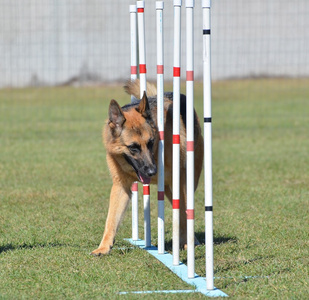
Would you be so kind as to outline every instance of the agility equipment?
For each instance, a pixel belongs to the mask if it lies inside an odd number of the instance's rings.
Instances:
[[[136,5],[130,5],[130,28],[131,56],[131,80],[133,81],[137,79],[137,18],[136,13],[137,15],[137,9]],[[139,239],[138,230],[138,182],[134,182],[132,186],[132,238],[135,242]],[[131,102],[135,101],[135,96],[131,95]]]
[[[164,224],[164,59],[163,55],[164,51],[163,44],[163,13],[164,5],[163,1],[156,1],[156,22],[157,44],[157,121],[159,134],[158,151],[158,253],[163,255],[165,251],[164,234],[165,227]]]
[[[211,39],[210,18],[211,0],[202,0],[203,29],[202,33],[203,51],[203,93],[204,115],[204,156],[205,222],[206,280],[195,273],[195,255],[194,212],[195,208],[194,197],[194,41],[194,12],[195,0],[185,0],[186,20],[186,89],[187,105],[186,109],[187,151],[187,242],[187,266],[179,261],[180,193],[180,107],[181,51],[181,0],[173,0],[174,16],[174,37],[173,86],[173,186],[172,196],[173,216],[173,241],[172,245],[173,255],[165,252],[164,245],[164,117],[164,62],[163,13],[164,5],[163,1],[156,1],[157,65],[157,119],[159,135],[158,156],[158,248],[151,245],[150,218],[150,190],[148,184],[143,186],[144,212],[144,240],[138,240],[138,223],[137,202],[133,203],[138,183],[133,183],[132,190],[133,195],[132,202],[132,239],[127,239],[130,243],[148,252],[159,260],[184,281],[194,286],[195,290],[186,290],[121,292],[121,294],[135,293],[139,294],[160,293],[189,293],[198,292],[211,297],[227,297],[227,295],[214,286],[213,232],[212,170],[211,83]],[[137,1],[136,7],[130,5],[131,23],[131,79],[135,81],[137,72],[136,51],[139,55],[140,97],[146,90],[146,59],[144,9],[145,5],[144,1]],[[137,6],[138,48],[136,46],[136,18],[136,8]]]
[[[173,66],[173,158],[172,183],[173,187],[172,196],[173,218],[173,238],[172,242],[173,258],[173,266],[179,266],[179,248],[180,242],[179,237],[180,215],[180,85],[181,63],[181,4],[182,4],[181,0],[174,0],[174,44],[173,49],[174,53]]]

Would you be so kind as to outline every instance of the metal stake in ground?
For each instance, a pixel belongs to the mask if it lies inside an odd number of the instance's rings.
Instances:
[[[157,119],[159,135],[158,152],[158,254],[164,254],[165,250],[164,243],[164,181],[164,74],[163,41],[163,15],[164,1],[156,1],[156,5],[157,49]]]
[[[145,5],[144,1],[137,1],[137,7],[138,29],[139,51],[139,62],[140,84],[140,98],[142,98],[145,91],[147,91],[146,84],[147,80],[146,79],[146,56],[145,33],[144,10]],[[144,211],[144,236],[146,248],[151,246],[151,236],[150,213],[150,188],[149,184],[144,184],[143,189]]]
[[[137,18],[136,13],[137,15],[137,10],[136,5],[130,5],[130,30],[131,52],[131,81],[137,80]],[[138,236],[138,182],[134,182],[132,186],[132,240],[137,241],[139,237]],[[135,96],[131,95],[131,102],[135,101]]]
[[[172,246],[173,254],[173,265],[178,266],[179,264],[179,242],[180,210],[179,212],[180,206],[180,68],[181,46],[181,8],[182,0],[174,0],[174,50],[173,73],[173,169],[172,173],[173,187],[173,202],[172,200],[173,208],[173,242]]]
[[[214,278],[213,245],[213,212],[212,189],[212,141],[211,108],[211,40],[210,36],[211,30],[210,14],[211,2],[210,0],[202,0],[203,20],[203,86],[204,92],[203,96],[204,108],[204,175],[205,184],[204,182],[205,190],[205,233],[206,255],[206,282],[207,290],[214,290]]]
[[[194,247],[195,242],[194,227],[194,57],[193,18],[194,0],[186,0],[186,86],[187,102],[186,117],[187,125],[186,123],[187,135],[187,256],[188,274],[188,278],[195,278],[195,251]]]

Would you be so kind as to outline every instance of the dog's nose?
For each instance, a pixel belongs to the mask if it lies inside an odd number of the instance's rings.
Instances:
[[[148,177],[154,176],[157,172],[157,167],[155,166],[151,166],[150,168],[149,166],[146,173]]]

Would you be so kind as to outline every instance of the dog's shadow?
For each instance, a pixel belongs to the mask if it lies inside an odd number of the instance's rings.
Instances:
[[[214,241],[214,245],[218,245],[228,243],[237,243],[238,241],[237,237],[233,236],[218,236],[214,234],[213,241]],[[196,232],[195,235],[201,245],[204,245],[205,243],[205,232]],[[169,241],[165,243],[165,247],[166,251],[172,251],[172,240],[169,240]]]

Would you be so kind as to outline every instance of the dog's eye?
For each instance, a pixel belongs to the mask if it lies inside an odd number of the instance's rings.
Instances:
[[[152,150],[154,143],[154,139],[151,139],[149,140],[147,145],[148,149]]]
[[[132,144],[127,146],[129,150],[132,154],[136,154],[141,152],[141,146],[138,144],[134,143]]]

